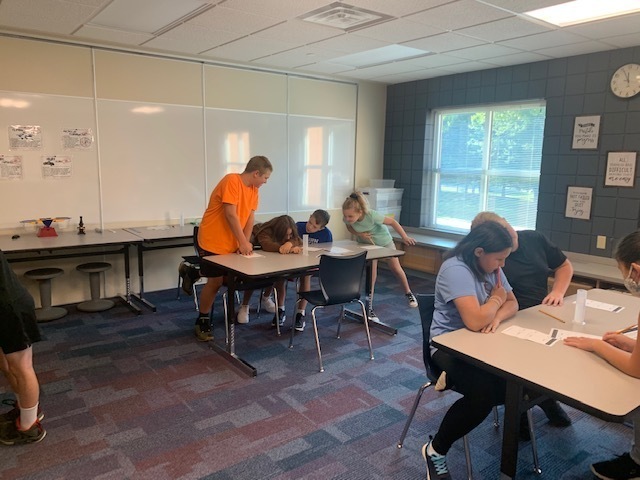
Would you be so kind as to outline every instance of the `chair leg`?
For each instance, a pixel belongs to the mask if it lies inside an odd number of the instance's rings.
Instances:
[[[182,280],[180,275],[178,275],[177,290],[177,299],[180,299],[180,296],[181,282],[182,284],[181,280]]]
[[[370,360],[374,360],[374,356],[372,348],[371,340],[368,322],[368,318],[366,312],[365,307],[362,301],[358,300],[359,305],[360,304],[362,311],[363,325],[364,323],[368,343],[370,355]]]
[[[281,336],[280,325],[280,321],[279,310],[280,306],[278,303],[278,292],[274,285],[273,292],[273,293],[275,300],[275,308],[276,330],[277,336]],[[262,298],[262,293],[261,296]]]
[[[466,464],[467,468],[467,474],[468,480],[472,480],[473,474],[472,470],[472,466],[470,452],[470,448],[469,444],[468,435],[463,436],[463,443],[464,447]]]
[[[493,424],[496,429],[498,429],[500,426],[498,410],[497,406],[494,406],[493,409],[494,419]]]
[[[225,345],[229,345],[229,340],[228,336],[229,328],[228,310],[227,305],[228,292],[224,292],[222,296],[223,309],[225,326]]]
[[[534,472],[539,475],[542,473],[539,462],[537,448],[537,444],[534,430],[532,410],[528,409],[526,413],[527,415],[529,430],[531,441],[532,452],[534,467]]]
[[[345,317],[345,312],[346,308],[345,305],[341,305],[341,313],[338,319],[338,323],[337,327],[336,338],[340,339],[340,335],[342,323]]]
[[[198,312],[199,311],[199,307],[198,294],[196,286],[196,284],[194,281],[192,288],[193,295],[194,299],[195,308]]]
[[[298,298],[294,304],[294,313],[292,316],[291,328],[290,337],[289,348],[292,349],[293,347],[293,343],[295,331],[295,325],[296,311],[300,302],[303,299],[299,298]]]
[[[397,444],[397,448],[402,448],[404,440],[414,417],[416,411],[422,396],[424,392],[431,384],[431,382],[428,382],[423,385],[419,389],[415,399],[410,413],[408,417],[401,435],[399,440]]]
[[[312,320],[314,331],[316,346],[318,358],[319,368],[319,372],[324,372],[322,361],[321,351],[319,339],[318,330],[315,312],[317,308],[322,308],[316,305],[311,311]]]

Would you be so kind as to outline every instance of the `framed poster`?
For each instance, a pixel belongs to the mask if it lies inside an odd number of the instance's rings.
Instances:
[[[593,190],[591,187],[568,186],[566,204],[565,217],[570,218],[589,220],[590,218]]]
[[[607,155],[607,160],[604,186],[627,187],[634,187],[635,179],[636,164],[637,152],[609,152]]]
[[[600,120],[599,114],[594,116],[581,116],[575,118],[572,145],[572,149],[590,149],[594,150],[598,148],[598,144]]]

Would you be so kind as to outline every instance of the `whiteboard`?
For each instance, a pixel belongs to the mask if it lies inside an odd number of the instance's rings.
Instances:
[[[292,173],[289,168],[287,150],[287,116],[283,114],[253,112],[208,108],[206,112],[207,148],[208,196],[222,177],[228,173],[238,173],[244,170],[246,163],[252,156],[261,155],[268,157],[274,168],[268,182],[260,188],[258,213],[283,213],[288,211],[287,204],[289,179]]]
[[[105,100],[98,100],[98,113],[101,174],[103,193],[104,223],[113,222],[170,221],[176,224],[182,214],[186,218],[201,217],[205,204],[204,152],[202,107]]]
[[[62,146],[62,130],[72,128],[91,128],[95,134],[94,108],[92,99],[65,96],[29,94],[0,91],[0,155],[22,156],[23,175],[21,179],[0,180],[0,228],[19,228],[21,220],[45,217],[67,216],[72,218],[72,222],[77,223],[81,214],[85,221],[99,221],[99,207],[97,152],[95,144],[86,150],[65,150]],[[8,129],[10,125],[36,125],[42,128],[42,148],[37,150],[9,149],[9,136]],[[71,156],[71,176],[63,178],[42,178],[42,157],[47,155]]]

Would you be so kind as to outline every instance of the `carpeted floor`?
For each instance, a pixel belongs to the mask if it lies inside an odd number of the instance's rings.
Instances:
[[[136,317],[121,305],[101,314],[78,313],[72,306],[70,316],[41,326],[46,339],[35,346],[35,362],[42,388],[41,400],[48,436],[38,445],[0,448],[0,478],[5,479],[269,479],[424,479],[426,470],[419,449],[434,430],[456,394],[427,391],[402,449],[395,447],[418,387],[425,381],[422,359],[420,323],[417,309],[410,309],[390,273],[381,269],[376,292],[377,316],[400,329],[396,337],[373,331],[372,338],[376,360],[369,361],[362,324],[346,322],[340,340],[334,337],[338,309],[328,310],[321,318],[321,340],[325,372],[318,373],[312,329],[296,335],[296,348],[288,349],[288,323],[280,338],[270,326],[272,315],[265,313],[236,329],[237,353],[258,368],[259,375],[252,379],[238,372],[204,343],[197,342],[193,336],[194,306],[191,297],[176,298],[174,290],[148,294],[159,310]],[[562,430],[549,427],[540,409],[534,411],[543,479],[591,479],[588,464],[628,450],[631,432],[626,426],[605,423],[567,407],[573,426]],[[474,473],[477,480],[499,478],[500,433],[488,419],[470,435]],[[462,444],[456,444],[447,457],[453,478],[464,478],[465,468]],[[531,472],[530,444],[522,443],[518,479],[539,478]],[[433,291],[432,278],[410,275],[410,282],[415,293]],[[223,341],[222,321],[217,303],[214,318],[217,341]],[[0,387],[0,398],[11,398],[3,382]]]

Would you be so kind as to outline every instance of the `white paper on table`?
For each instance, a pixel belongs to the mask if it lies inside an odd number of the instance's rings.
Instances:
[[[263,257],[265,256],[255,252],[250,253],[252,254],[246,255],[244,255],[238,254],[243,258],[251,259],[256,258]]]
[[[364,245],[359,247],[366,250],[371,250],[383,248],[383,247],[375,245]]]
[[[333,246],[329,251],[329,253],[340,255],[343,254],[351,253],[351,251],[347,249],[339,247]]]
[[[146,228],[148,229],[146,230],[167,230],[171,228],[170,226],[151,226]]]
[[[597,339],[601,339],[602,337],[597,335],[589,334],[584,333],[570,330],[565,330],[554,328],[550,329],[550,337],[555,338],[559,340],[562,340],[568,337],[580,337]]]
[[[625,307],[598,301],[592,300],[587,298],[586,303],[586,307],[594,308],[603,310],[615,313],[619,313],[620,311],[624,310]],[[575,300],[573,303],[575,304]]]
[[[308,251],[310,252],[314,252],[323,250],[322,248],[314,247],[308,247]]]
[[[555,344],[559,339],[557,338],[553,338],[548,335],[533,329],[528,329],[513,325],[501,331],[501,333],[518,338],[530,341],[544,345],[551,346]]]

